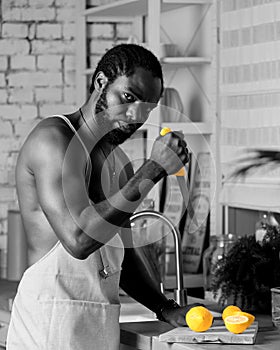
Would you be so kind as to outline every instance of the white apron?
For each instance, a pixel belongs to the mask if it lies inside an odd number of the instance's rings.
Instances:
[[[59,241],[45,256],[26,270],[20,282],[13,305],[7,340],[7,350],[119,350],[120,339],[119,322],[120,305],[119,300],[119,284],[120,274],[124,253],[123,245],[120,237],[117,233],[108,243],[96,251],[83,261],[73,257],[67,252]],[[63,118],[75,133],[75,130],[66,117],[62,116],[56,116]]]

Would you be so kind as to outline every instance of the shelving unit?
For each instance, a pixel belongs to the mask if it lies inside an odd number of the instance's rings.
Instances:
[[[216,13],[215,2],[211,0],[117,0],[107,4],[86,9],[86,0],[81,0],[77,6],[78,13],[77,26],[78,31],[77,64],[77,103],[82,104],[86,98],[86,85],[87,77],[93,73],[95,68],[86,66],[86,22],[131,22],[132,26],[131,34],[135,36],[149,48],[152,52],[158,56],[163,67],[165,82],[166,87],[175,87],[179,91],[184,103],[184,113],[189,114],[191,95],[197,93],[200,99],[202,112],[201,120],[176,123],[162,123],[158,111],[152,112],[147,124],[143,128],[147,129],[147,138],[151,140],[157,138],[161,127],[168,126],[175,130],[182,130],[186,137],[188,143],[198,152],[204,149],[210,150],[216,160],[218,153],[216,139],[218,128],[216,120],[216,104],[217,88],[216,65],[216,39],[217,31],[215,19]],[[216,234],[219,230],[219,210],[217,206],[216,190],[219,186],[218,179],[213,177],[213,197],[214,205],[211,209],[211,221],[212,229]],[[161,43],[178,43],[179,53],[176,57],[160,57]],[[158,209],[159,202],[156,187],[150,195],[157,200],[155,209]],[[152,142],[146,146],[148,155],[151,150]],[[180,23],[177,29],[175,23]]]
[[[149,7],[151,4],[150,0],[118,0],[111,3],[91,8],[85,9],[82,14],[86,16],[92,16],[107,17],[125,17],[142,16],[146,16],[150,14]],[[186,6],[197,5],[211,4],[214,2],[211,0],[161,0],[161,12],[166,12],[181,8]],[[158,1],[154,1],[155,4]]]
[[[172,65],[185,66],[194,66],[198,65],[211,64],[211,58],[209,57],[165,57],[161,59],[161,63],[164,64],[168,65],[168,64]]]

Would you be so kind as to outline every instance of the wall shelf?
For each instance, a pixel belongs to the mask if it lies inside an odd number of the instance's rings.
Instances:
[[[118,1],[115,1],[109,4],[94,7],[87,9],[83,12],[83,15],[88,16],[118,17],[127,17],[138,16],[146,16],[148,13],[148,0],[122,0]],[[214,3],[212,0],[162,0],[161,12],[164,12],[178,9],[182,7],[193,5],[205,5]]]
[[[221,194],[221,204],[231,207],[255,210],[264,210],[271,211],[280,212],[279,200],[280,194],[280,183],[257,183],[241,182],[235,181],[237,182],[226,182],[223,187]]]
[[[211,60],[212,61],[210,57],[165,57],[160,60],[161,62],[162,63],[166,65],[178,65],[183,66],[194,65],[198,65],[211,64]]]

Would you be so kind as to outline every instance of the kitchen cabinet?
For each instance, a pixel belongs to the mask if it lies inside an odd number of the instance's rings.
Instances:
[[[220,207],[217,195],[220,188],[219,157],[219,124],[216,117],[217,77],[217,12],[216,1],[208,0],[120,0],[108,2],[104,5],[90,7],[86,7],[86,0],[80,0],[77,5],[77,65],[76,69],[77,77],[77,104],[81,105],[85,101],[88,77],[94,72],[95,67],[88,66],[87,23],[102,22],[131,23],[131,35],[141,43],[143,43],[158,56],[163,66],[165,86],[174,88],[178,91],[182,101],[183,109],[181,122],[172,122],[172,109],[169,123],[161,120],[160,108],[153,111],[143,129],[147,131],[147,140],[153,140],[158,136],[161,127],[168,126],[175,130],[183,131],[189,147],[195,158],[199,152],[210,152],[212,161],[211,182],[211,232],[219,235],[220,227]],[[159,210],[159,194],[158,187],[154,187],[149,196],[155,200],[155,209]],[[171,44],[176,48],[176,52],[171,52],[171,56],[162,55],[162,49]],[[150,153],[152,142],[147,142],[146,149],[146,155]]]

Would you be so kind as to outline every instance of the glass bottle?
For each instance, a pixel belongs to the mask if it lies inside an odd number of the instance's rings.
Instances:
[[[211,262],[211,273],[213,274],[215,270],[218,266],[219,261],[223,259],[226,256],[233,245],[235,241],[235,237],[233,234],[229,233],[228,235],[224,235],[217,237],[217,245],[212,255]]]

